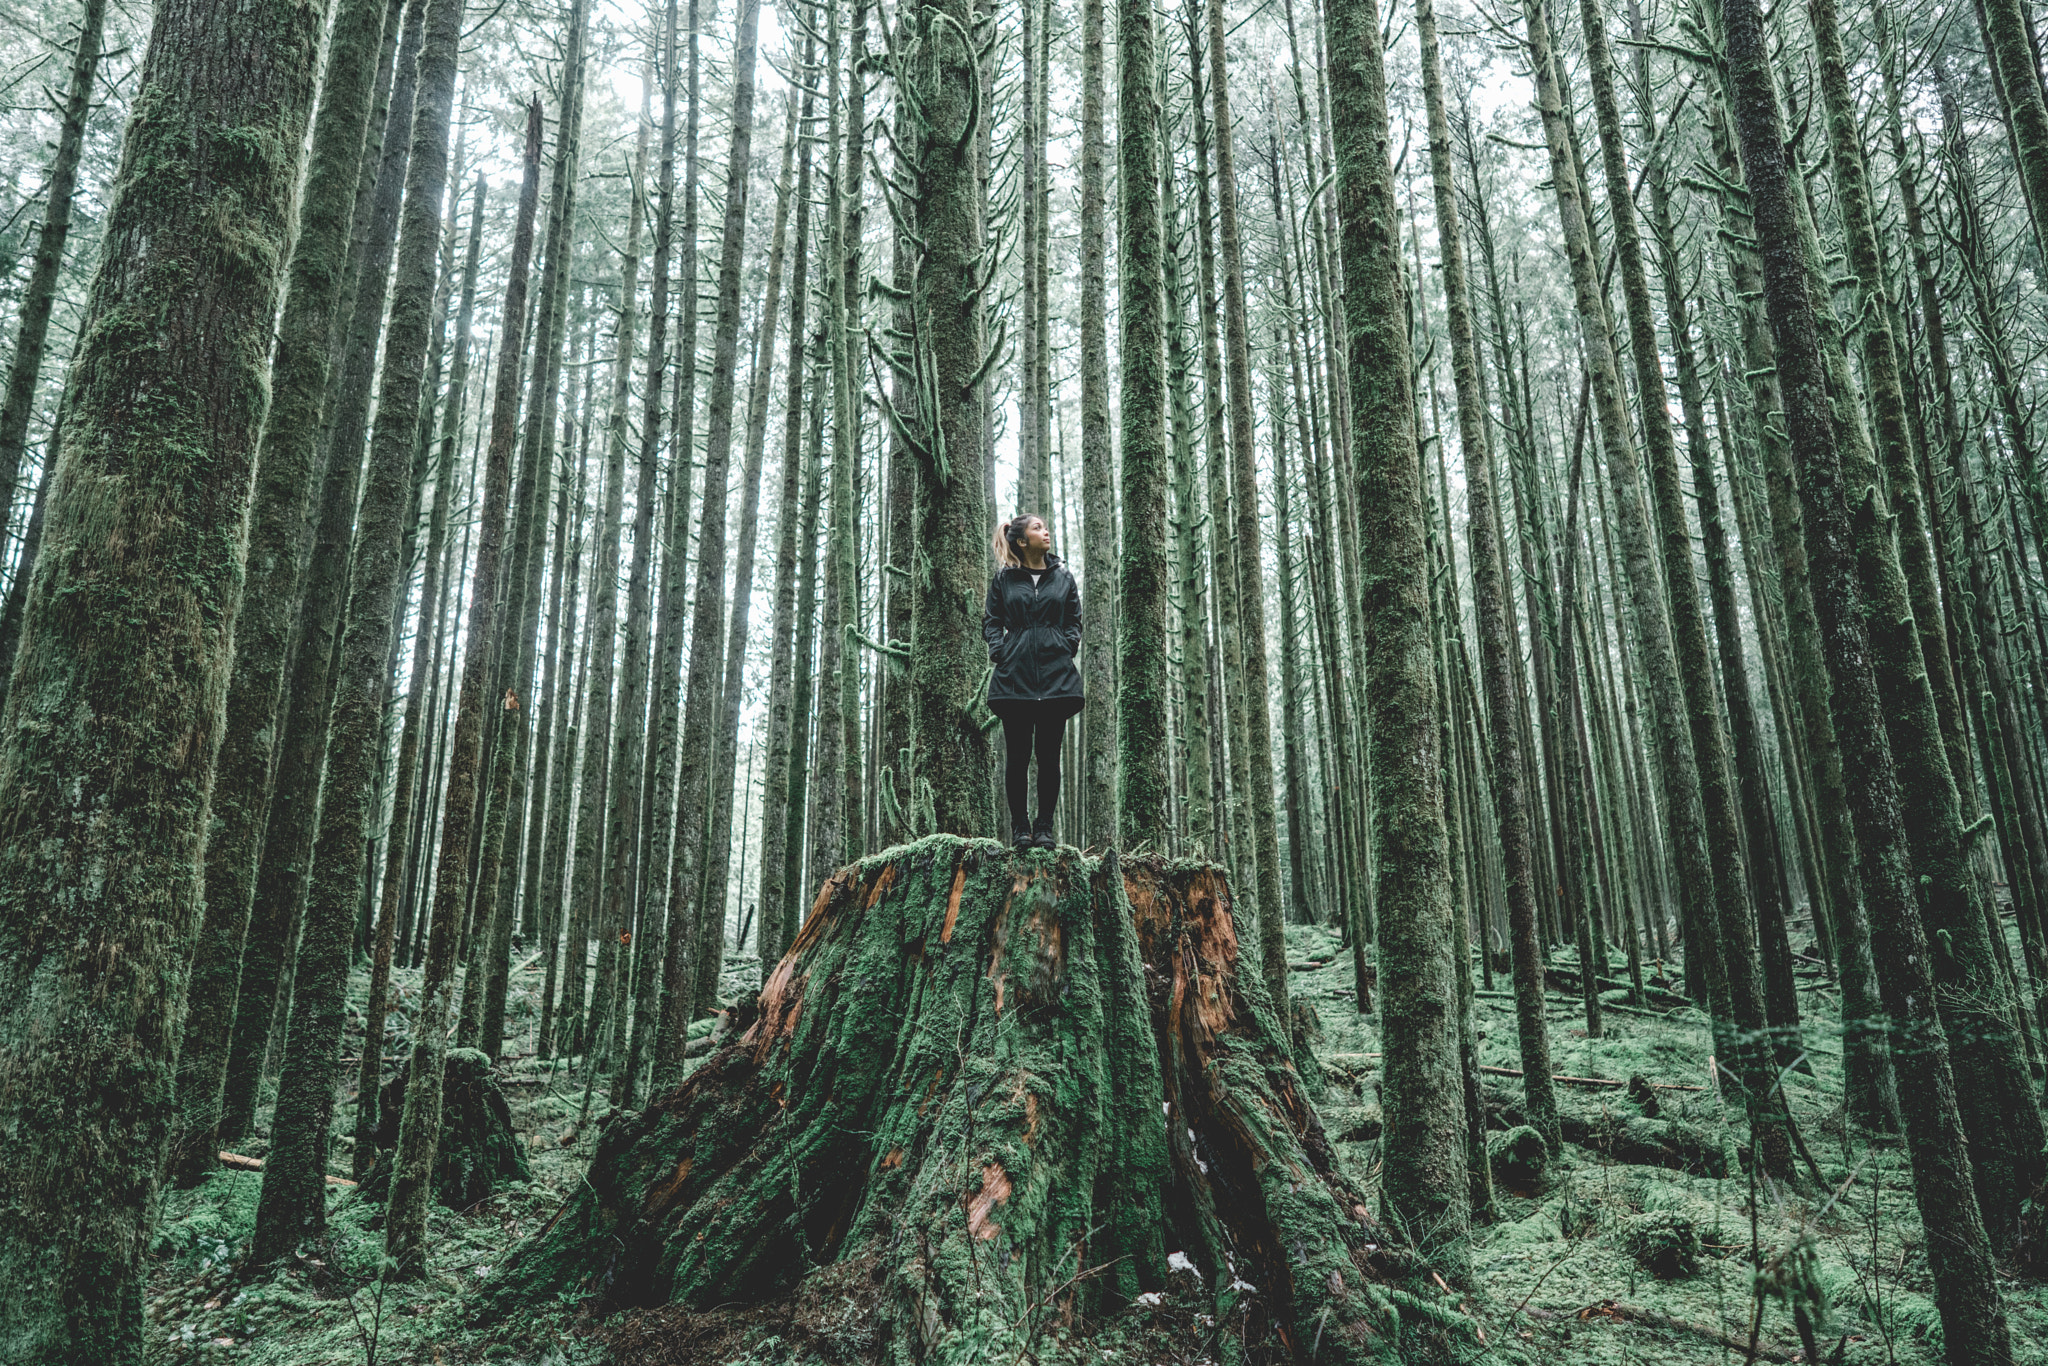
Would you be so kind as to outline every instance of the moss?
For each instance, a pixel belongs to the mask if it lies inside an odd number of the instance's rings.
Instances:
[[[1488,1154],[1495,1180],[1527,1190],[1541,1185],[1549,1167],[1550,1153],[1540,1134],[1532,1126],[1521,1125],[1489,1136]]]
[[[1677,1278],[1694,1274],[1698,1266],[1701,1242],[1698,1230],[1692,1220],[1683,1214],[1665,1211],[1637,1214],[1626,1220],[1619,1231],[1620,1243],[1641,1268],[1665,1278]]]

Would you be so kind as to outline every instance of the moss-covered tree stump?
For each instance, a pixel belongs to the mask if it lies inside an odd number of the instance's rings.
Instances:
[[[1452,1316],[1398,1286],[1414,1269],[1338,1169],[1253,970],[1241,973],[1228,884],[1217,869],[1011,853],[995,843],[937,836],[842,869],[823,886],[797,939],[763,986],[756,1022],[669,1093],[607,1126],[588,1174],[553,1220],[518,1249],[485,1297],[487,1317],[578,1287],[612,1308],[667,1305],[696,1310],[803,1298],[809,1278],[841,1295],[848,1263],[866,1261],[882,1354],[907,1361],[1010,1360],[1041,1346],[1048,1323],[1070,1334],[1150,1293],[1195,1294],[1255,1360],[1399,1361],[1410,1322],[1434,1338]]]
[[[531,1180],[531,1172],[512,1125],[508,1101],[492,1076],[489,1056],[477,1049],[452,1049],[446,1056],[441,1140],[437,1149],[432,1184],[434,1197],[443,1207],[465,1210],[491,1195],[498,1182]],[[374,1137],[381,1154],[359,1189],[364,1197],[379,1201],[387,1199],[408,1071],[406,1066],[383,1087],[379,1097],[379,1124]]]

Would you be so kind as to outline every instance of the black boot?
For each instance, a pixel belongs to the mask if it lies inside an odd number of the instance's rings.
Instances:
[[[1033,830],[1019,821],[1013,821],[1013,848],[1020,852],[1029,851],[1037,846]]]
[[[1053,828],[1052,817],[1042,815],[1033,824],[1030,835],[1037,848],[1048,850],[1056,849],[1057,843]]]

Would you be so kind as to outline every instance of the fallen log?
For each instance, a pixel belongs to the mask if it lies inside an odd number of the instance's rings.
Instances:
[[[253,1171],[262,1171],[265,1162],[261,1159],[223,1150],[218,1152],[218,1158],[224,1166],[240,1170]],[[354,1188],[358,1185],[355,1181],[328,1174],[325,1179],[328,1185],[349,1188]]]
[[[1751,1353],[1751,1345],[1747,1337],[1729,1333],[1714,1326],[1683,1319],[1644,1307],[1625,1304],[1614,1300],[1604,1300],[1575,1312],[1573,1317],[1583,1322],[1605,1319],[1620,1321],[1694,1335],[1720,1346],[1739,1352]],[[1756,1343],[1751,1359],[1782,1363],[1795,1363],[1802,1360],[1797,1350],[1774,1346],[1760,1340]]]
[[[1625,1079],[1592,1078],[1552,1073],[1552,1081],[1557,1083],[1601,1087],[1626,1087],[1629,1082]],[[1524,1075],[1521,1069],[1484,1065],[1478,1069],[1484,1074],[1519,1077]],[[1703,1086],[1684,1084],[1654,1082],[1649,1084],[1658,1089],[1697,1092],[1707,1090]]]

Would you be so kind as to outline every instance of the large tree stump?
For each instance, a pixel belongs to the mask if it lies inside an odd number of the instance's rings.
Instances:
[[[1253,969],[1242,973],[1226,878],[1218,868],[1014,854],[992,842],[933,837],[842,869],[825,884],[790,951],[767,978],[754,1024],[669,1093],[606,1127],[588,1175],[551,1222],[520,1246],[486,1296],[487,1316],[578,1286],[614,1308],[671,1304],[693,1310],[803,1298],[807,1277],[843,1296],[848,1263],[864,1260],[879,1344],[897,1361],[1012,1360],[1052,1321],[1068,1332],[1149,1292],[1198,1296],[1255,1360],[1399,1361],[1404,1319],[1437,1336],[1452,1315],[1394,1284],[1415,1271],[1338,1168]]]

